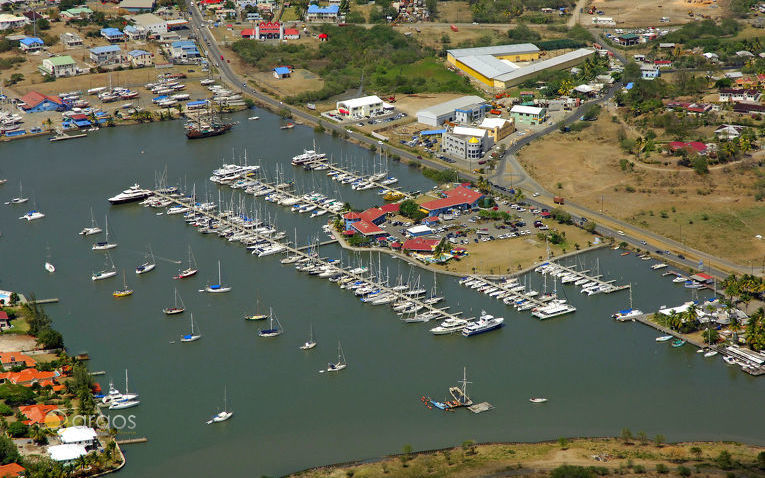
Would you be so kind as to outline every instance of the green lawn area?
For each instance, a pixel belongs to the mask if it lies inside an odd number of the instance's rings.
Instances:
[[[26,334],[29,330],[29,325],[26,319],[20,315],[16,315],[18,316],[11,321],[12,326],[11,328],[3,332],[3,334]],[[16,314],[20,314],[22,309],[20,308],[16,309]]]
[[[462,77],[447,69],[441,61],[432,57],[426,57],[415,62],[389,67],[378,67],[373,76],[372,83],[394,87],[401,81],[396,79],[411,79],[420,86],[419,91],[426,92],[449,92],[453,91],[466,93],[473,92],[473,87]]]
[[[282,13],[281,20],[282,22],[295,21],[299,20],[294,7],[285,7]]]

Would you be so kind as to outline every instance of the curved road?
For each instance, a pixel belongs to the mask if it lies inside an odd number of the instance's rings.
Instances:
[[[681,259],[673,253],[671,260],[689,267],[698,268],[698,259],[703,260],[705,270],[716,275],[725,276],[727,270],[745,274],[751,269],[688,247],[675,241],[579,205],[568,202],[567,209],[577,221],[582,216],[603,223],[617,224],[625,234],[617,234],[617,230],[601,225],[597,226],[597,232],[605,236],[612,236],[639,248],[646,248],[637,237],[631,236],[630,232],[651,240],[651,245],[660,250],[671,249],[683,251],[685,256],[693,256],[695,260]],[[294,117],[310,123],[317,123],[326,129],[345,134],[361,144],[376,145],[376,140],[361,134],[353,132],[348,133],[343,125],[327,122],[298,108],[291,106],[264,94],[250,87],[233,72],[227,62],[220,60],[222,53],[208,28],[204,25],[199,11],[186,0],[187,10],[190,14],[192,29],[208,51],[208,59],[217,66],[223,79],[244,93],[278,110],[283,109],[288,110]],[[523,138],[508,149],[497,167],[497,171],[490,179],[490,184],[496,193],[501,193],[508,185],[503,178],[507,163],[511,165],[518,179],[511,182],[516,186],[522,185],[528,191],[539,193],[540,197],[551,200],[553,196],[529,176],[518,162],[515,154],[521,148],[536,139],[557,130],[559,124],[554,124]],[[437,170],[451,169],[448,165],[425,158],[419,158],[410,152],[386,143],[378,146],[383,150],[409,160],[417,160]],[[621,84],[614,84],[605,96],[594,101],[583,104],[561,121],[565,124],[570,124],[576,121],[590,104],[603,102],[613,97],[620,88]],[[549,207],[549,205],[530,198],[526,201],[538,207]],[[620,61],[624,61],[624,56],[619,52],[605,45]],[[460,172],[462,176],[475,180],[479,177],[471,172]],[[763,274],[763,267],[753,269],[758,273]]]

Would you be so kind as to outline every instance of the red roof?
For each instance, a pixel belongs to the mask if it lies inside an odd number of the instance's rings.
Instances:
[[[319,33],[319,39],[327,39],[328,37],[329,36],[325,33],[321,33],[320,35]]]
[[[3,311],[0,311],[0,320],[7,320],[8,318],[7,313]]]
[[[400,249],[402,246],[403,245],[399,242],[393,242],[390,246],[395,249]]]
[[[281,29],[281,24],[278,22],[263,22],[259,23],[260,33],[270,33],[274,34],[274,33],[278,34]]]
[[[403,243],[402,249],[420,252],[433,252],[436,246],[440,243],[440,239],[431,239],[419,237],[417,238],[409,239]]]
[[[27,109],[33,108],[37,106],[44,101],[48,100],[59,105],[64,105],[63,101],[57,96],[53,96],[45,95],[35,91],[31,91],[22,97],[21,99],[25,104]]]
[[[474,203],[484,195],[478,191],[475,191],[464,186],[458,186],[444,193],[447,197],[440,199],[426,202],[421,205],[422,208],[430,211],[463,205],[469,205]]]
[[[248,29],[245,29],[241,31],[241,36],[244,37],[254,37],[256,34],[255,29],[250,29],[252,28]]]
[[[386,232],[380,228],[372,223],[364,220],[360,220],[352,224],[351,227],[355,229],[360,233],[364,235],[375,235]]]
[[[342,216],[344,219],[349,220],[362,219],[362,215],[361,214],[356,212],[351,211]]]
[[[19,411],[29,419],[23,422],[28,425],[37,424],[43,424],[46,422],[46,418],[53,410],[59,410],[58,405],[49,405],[37,404],[35,405],[19,406]],[[59,419],[64,418],[59,415],[55,414],[48,417],[49,420],[54,417]],[[4,475],[0,474],[0,478]]]
[[[386,214],[381,208],[369,208],[360,214],[361,221],[366,221],[371,223],[375,221]]]
[[[702,278],[706,280],[712,280],[713,278],[712,276],[702,272],[700,272],[696,274],[695,275]]]
[[[674,151],[682,149],[690,149],[694,150],[699,153],[701,153],[707,150],[706,144],[699,142],[689,142],[673,141],[668,144],[669,148]]]
[[[391,203],[381,206],[380,208],[383,212],[388,213],[395,213],[399,211],[400,207],[400,203]]]
[[[9,464],[0,466],[0,478],[15,478],[21,476],[26,472],[25,468],[20,465],[16,463],[11,463]]]
[[[290,29],[285,29],[284,32],[285,35],[298,35],[299,37],[299,31],[298,29],[294,29],[288,28]]]
[[[659,65],[668,65],[672,64],[672,61],[670,60],[656,60],[655,59],[654,64]]]
[[[19,362],[23,362],[29,367],[33,367],[36,365],[36,361],[31,357],[19,352],[0,352],[0,361],[3,365],[13,363]]]
[[[12,383],[20,385],[30,386],[37,381],[41,386],[49,385],[47,384],[53,385],[53,380],[56,376],[55,372],[47,372],[39,371],[33,368],[28,368],[18,372],[9,372],[4,374],[0,374],[0,378],[6,378]]]

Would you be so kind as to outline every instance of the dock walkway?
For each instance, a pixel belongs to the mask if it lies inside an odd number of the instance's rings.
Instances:
[[[576,285],[577,282],[587,281],[585,282],[591,285],[582,291],[593,290],[588,295],[599,293],[606,293],[606,294],[628,289],[631,285],[614,285],[615,280],[605,280],[601,279],[602,275],[588,275],[589,270],[579,270],[574,267],[565,266],[555,262],[548,262],[546,270],[542,271],[543,274],[551,273],[557,277],[566,278],[560,282],[563,284],[570,283]],[[542,265],[535,269],[536,270],[546,265]],[[585,285],[581,283],[577,285]]]
[[[355,172],[342,167],[325,159],[326,160],[318,160],[307,164],[311,166],[316,165],[325,165],[333,172],[350,176],[354,176],[355,180],[359,180],[367,182],[378,188],[388,190],[402,195],[407,199],[412,199],[417,193],[409,193],[398,188],[393,185],[384,185],[379,181],[370,179],[370,176],[364,176]],[[351,183],[342,183],[346,185]]]
[[[155,196],[175,204],[188,207],[189,211],[216,221],[222,226],[233,230],[245,237],[241,242],[253,241],[267,242],[271,246],[282,246],[281,253],[286,253],[292,256],[297,256],[305,262],[310,261],[323,267],[327,270],[334,270],[354,281],[362,282],[379,290],[381,295],[390,295],[396,298],[391,304],[399,302],[406,302],[417,307],[418,311],[425,310],[435,316],[433,320],[452,319],[458,319],[461,313],[450,313],[434,304],[429,304],[416,297],[408,295],[403,291],[395,290],[387,285],[375,282],[371,278],[334,264],[328,261],[305,252],[305,247],[292,246],[288,243],[284,243],[246,227],[239,222],[233,221],[228,217],[183,201],[181,197],[171,196],[158,191],[152,191]]]

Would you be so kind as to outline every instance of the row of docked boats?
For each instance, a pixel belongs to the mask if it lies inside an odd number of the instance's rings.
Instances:
[[[305,150],[302,154],[297,155],[292,158],[291,164],[294,166],[302,166],[305,170],[314,171],[321,171],[328,170],[327,175],[329,178],[342,184],[350,185],[352,189],[362,191],[376,188],[382,186],[390,186],[398,182],[398,178],[389,175],[387,170],[376,171],[369,175],[365,175],[343,169],[334,164],[330,163],[326,155],[315,150]],[[390,191],[385,190],[386,193]]]
[[[591,276],[587,274],[590,270],[578,270],[573,267],[567,267],[554,262],[545,262],[534,269],[536,272],[559,279],[562,284],[571,284],[581,288],[581,293],[589,296],[602,293],[610,293],[624,288],[613,285],[614,280],[606,281],[601,279],[602,275],[596,270],[596,274]]]
[[[512,306],[519,311],[531,311],[532,315],[541,319],[546,319],[571,313],[576,311],[576,307],[567,303],[566,299],[557,297],[557,282],[555,289],[551,292],[547,293],[545,281],[545,289],[543,293],[532,289],[528,290],[526,284],[521,284],[517,278],[511,278],[496,282],[475,276],[462,277],[459,282],[462,286],[470,288],[501,301],[508,306]]]

